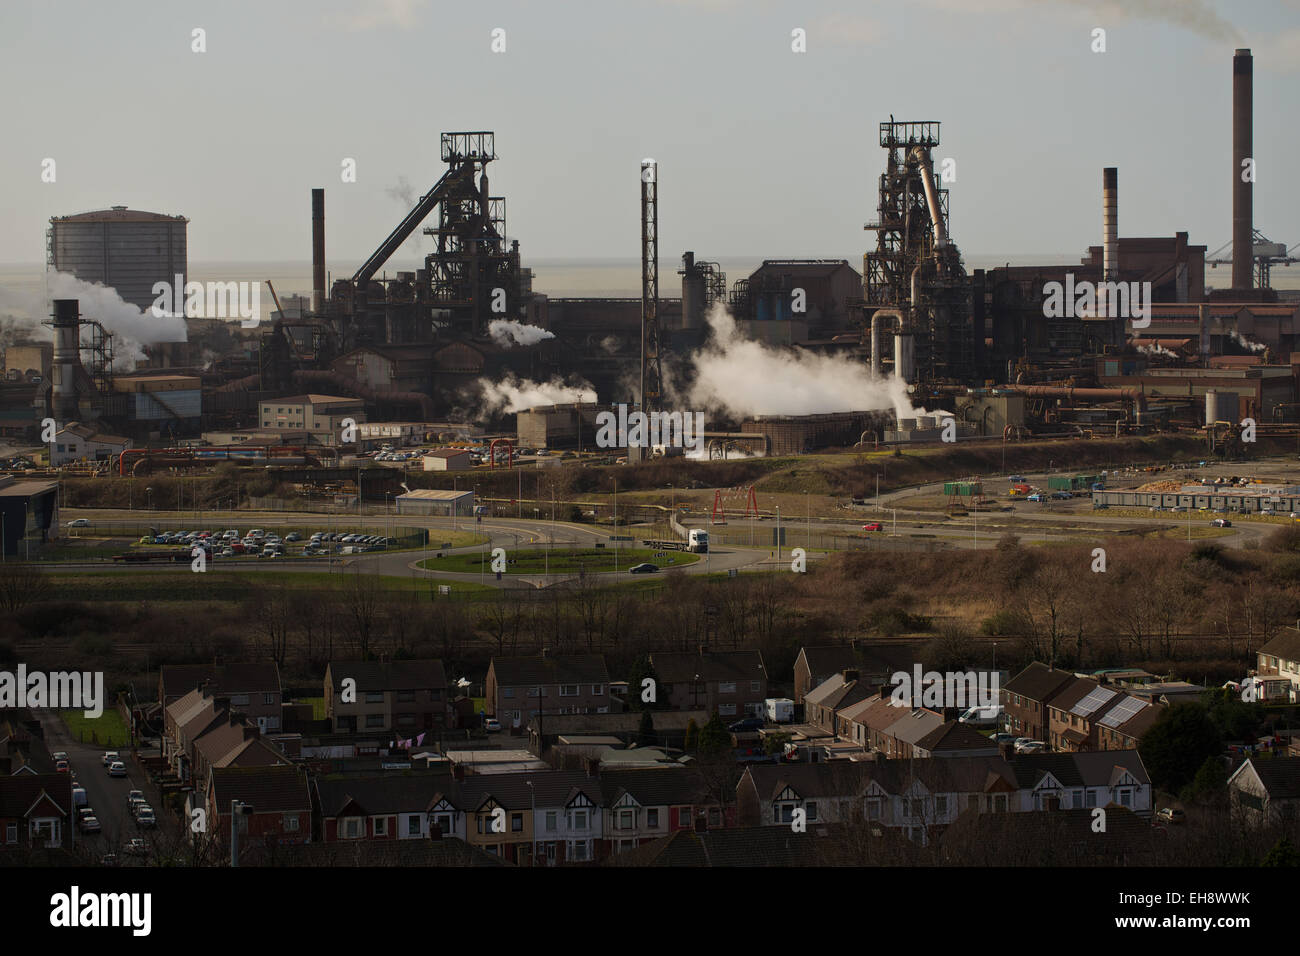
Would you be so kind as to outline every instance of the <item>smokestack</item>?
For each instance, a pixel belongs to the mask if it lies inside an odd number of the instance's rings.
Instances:
[[[1232,130],[1233,164],[1233,232],[1232,286],[1236,291],[1253,289],[1253,182],[1243,181],[1243,162],[1252,156],[1253,124],[1253,59],[1249,49],[1236,49],[1233,59],[1233,126]]]
[[[1103,264],[1102,279],[1103,283],[1119,282],[1118,202],[1117,167],[1104,167],[1103,172]],[[1099,289],[1097,296],[1098,315],[1107,318],[1112,317],[1112,306],[1108,298],[1108,289]]]
[[[313,279],[311,309],[313,313],[319,314],[324,310],[326,276],[325,257],[324,188],[313,188],[312,193],[312,259]]]
[[[51,412],[58,423],[65,424],[78,418],[78,374],[80,365],[79,348],[79,301],[75,299],[55,299],[53,303],[53,333],[54,337],[51,370],[52,383],[51,396]]]

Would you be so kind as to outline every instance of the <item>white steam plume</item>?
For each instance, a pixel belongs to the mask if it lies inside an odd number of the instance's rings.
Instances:
[[[530,346],[544,340],[554,338],[554,333],[536,326],[529,325],[513,320],[498,319],[490,322],[488,328],[489,334],[495,343],[507,349],[515,344],[523,346]]]
[[[1178,358],[1178,355],[1174,352],[1164,348],[1157,344],[1139,346],[1137,350],[1140,354],[1151,356],[1156,356],[1174,358]]]
[[[1253,342],[1248,340],[1235,330],[1230,330],[1230,337],[1242,347],[1253,353],[1259,353],[1265,351],[1268,346],[1263,343]]]
[[[580,402],[591,403],[596,401],[596,391],[589,383],[583,382],[578,385],[567,384],[558,378],[543,383],[508,375],[500,381],[493,382],[485,378],[479,379],[482,409],[489,414],[515,412],[541,405],[563,404]]]
[[[910,404],[905,382],[894,376],[874,379],[867,365],[851,357],[779,349],[742,337],[731,314],[718,302],[707,317],[713,336],[694,361],[696,377],[688,398],[693,407],[721,409],[735,416],[758,415],[794,415],[891,409],[902,419],[926,413]]]

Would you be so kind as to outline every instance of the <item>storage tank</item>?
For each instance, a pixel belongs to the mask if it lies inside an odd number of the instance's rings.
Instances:
[[[182,293],[187,274],[186,219],[182,216],[172,216],[114,206],[109,209],[51,218],[48,238],[50,259],[54,269],[87,282],[98,283],[114,288],[123,300],[146,312],[159,297],[154,290],[155,283],[166,282],[171,287],[179,274]]]
[[[682,329],[696,329],[703,325],[706,295],[705,272],[695,264],[693,251],[688,251],[683,254],[682,283]]]
[[[896,376],[906,382],[913,382],[915,373],[914,356],[914,337],[909,333],[895,334],[895,372]]]
[[[1206,425],[1212,425],[1216,422],[1236,422],[1238,409],[1238,393],[1221,391],[1211,389],[1206,391],[1205,396],[1206,402],[1205,407]]]

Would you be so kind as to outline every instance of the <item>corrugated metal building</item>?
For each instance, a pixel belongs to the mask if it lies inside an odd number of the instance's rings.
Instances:
[[[172,216],[115,206],[109,209],[50,218],[48,262],[57,271],[71,274],[84,281],[111,286],[126,301],[146,312],[159,297],[152,289],[157,282],[175,283],[175,275],[180,275],[182,284],[187,280],[187,219],[182,216]]]

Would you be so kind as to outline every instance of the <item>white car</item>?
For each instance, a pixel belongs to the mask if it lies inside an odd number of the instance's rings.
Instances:
[[[1015,745],[1014,749],[1016,754],[1030,754],[1034,753],[1045,752],[1047,748],[1045,742],[1042,741],[1029,739],[1030,740],[1018,740]]]
[[[73,528],[90,527],[90,521],[86,518],[78,518],[67,522],[66,527]]]
[[[111,762],[108,768],[108,775],[111,777],[124,777],[127,775],[125,765],[121,760]]]
[[[105,751],[102,755],[101,759],[102,765],[106,767],[119,760],[120,756],[118,752],[114,751]]]

